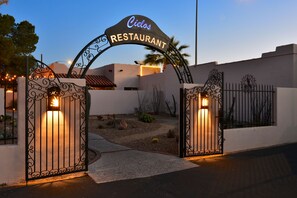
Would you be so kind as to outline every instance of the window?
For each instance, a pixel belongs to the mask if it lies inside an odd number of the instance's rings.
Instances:
[[[124,90],[138,90],[138,88],[136,87],[124,87]]]

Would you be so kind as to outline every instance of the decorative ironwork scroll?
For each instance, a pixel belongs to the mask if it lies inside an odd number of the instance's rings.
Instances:
[[[82,79],[85,76],[87,71],[92,64],[97,58],[99,56],[105,51],[111,47],[106,35],[104,34],[103,34],[94,39],[85,46],[79,53],[75,58],[70,67],[67,75],[69,78],[73,74],[79,75]]]
[[[34,59],[34,65],[28,69],[28,76],[30,80],[36,80],[42,78],[46,78],[51,79],[56,78],[59,82],[59,80],[56,76],[55,72],[46,64],[41,61]]]
[[[26,103],[26,180],[36,179],[87,170],[88,159],[87,142],[86,87],[82,87],[72,83],[60,82],[58,78],[50,77],[44,78],[45,71],[53,72],[44,64],[38,64],[30,69],[32,70],[27,74],[26,95],[27,100]],[[61,107],[60,111],[47,111],[48,95],[48,89],[53,87],[60,87],[60,93]],[[54,72],[52,75],[55,76]]]
[[[114,46],[126,44],[136,44],[141,45],[148,46],[156,50],[161,53],[169,60],[173,67],[178,77],[180,83],[194,83],[189,69],[187,64],[182,56],[178,50],[168,41],[170,41],[169,37],[160,30],[154,22],[146,17],[138,15],[133,15],[127,17],[122,20],[117,24],[107,29],[104,34],[96,38],[86,45],[79,53],[75,58],[69,69],[67,76],[69,77],[73,74],[79,75],[81,79],[86,75],[87,71],[93,62],[105,51],[111,47]]]

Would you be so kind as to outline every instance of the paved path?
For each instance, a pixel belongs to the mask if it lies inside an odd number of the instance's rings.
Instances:
[[[127,147],[111,143],[106,140],[100,136],[95,134],[89,133],[89,148],[100,151],[101,155],[100,159],[90,165],[89,168],[88,175],[92,177],[96,183],[102,183],[123,180],[131,179],[148,177],[183,170],[198,167],[197,165],[175,156],[133,150]]]

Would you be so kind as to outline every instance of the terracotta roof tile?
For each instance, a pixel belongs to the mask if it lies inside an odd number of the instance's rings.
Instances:
[[[116,85],[114,83],[104,76],[100,75],[86,75],[85,77],[87,86],[96,87],[116,87]],[[61,78],[67,78],[67,74],[56,74],[56,77]],[[79,78],[79,76],[74,74],[70,77],[73,78]]]

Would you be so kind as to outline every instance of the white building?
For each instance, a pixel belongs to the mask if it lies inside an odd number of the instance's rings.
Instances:
[[[144,76],[161,73],[161,67],[157,66],[146,65],[128,64],[111,64],[93,69],[89,69],[86,74],[86,77],[100,76],[104,76],[105,77],[114,84],[115,84],[114,90],[138,90],[140,87],[140,78]],[[57,74],[67,74],[69,68],[64,64],[63,64],[57,62],[50,64],[50,68]],[[75,67],[74,70],[78,70]],[[88,80],[87,77],[86,80]]]
[[[257,84],[266,84],[273,85],[279,87],[297,87],[297,44],[292,44],[276,47],[276,50],[272,52],[263,53],[261,57],[259,58],[252,59],[228,63],[220,64],[213,62],[190,67],[191,72],[195,83],[203,83],[207,80],[208,74],[212,69],[216,69],[221,72],[224,72],[224,76],[225,82],[239,83],[244,75],[249,74],[253,75],[256,79]]]
[[[140,65],[132,64],[111,64],[105,66],[94,69],[92,69],[88,70],[87,74],[98,75],[103,75],[105,76],[115,84],[117,85],[116,90],[138,90],[140,87],[139,81],[142,76],[148,76],[146,75],[156,74],[161,72],[161,67],[155,66]]]
[[[261,57],[253,59],[233,62],[229,63],[219,64],[216,62],[212,62],[189,67],[195,84],[199,84],[203,85],[207,80],[210,72],[214,69],[224,73],[224,82],[235,83],[240,83],[242,79],[245,75],[249,74],[254,76],[257,84],[272,85],[276,87],[280,87],[297,88],[297,44],[291,44],[277,47],[274,52],[263,53]],[[174,95],[178,105],[179,103],[179,90],[181,86],[174,70],[171,66],[168,66],[166,70],[162,73],[154,75],[145,76],[140,79],[140,89],[149,90],[156,86],[163,92],[164,97],[164,101],[172,101],[172,95]],[[162,106],[166,108],[164,104]]]
[[[214,62],[189,67],[195,84],[204,84],[206,81],[211,70],[216,69],[221,72],[224,72],[224,82],[240,83],[242,79],[245,75],[249,74],[254,76],[257,84],[261,84],[272,85],[276,87],[297,87],[297,44],[291,44],[277,47],[275,51],[263,53],[260,58],[239,61],[221,64]],[[161,73],[161,68],[157,67],[140,65],[124,64],[112,64],[94,69],[89,69],[86,75],[101,75],[107,77],[110,81],[116,85],[115,90],[144,90],[148,92],[148,97],[151,97],[153,88],[156,88],[162,92],[162,110],[166,110],[165,101],[170,101],[172,104],[172,96],[174,96],[178,105],[179,103],[179,90],[181,86],[174,70],[171,66],[167,66],[165,71]],[[57,67],[53,71],[60,71]]]

